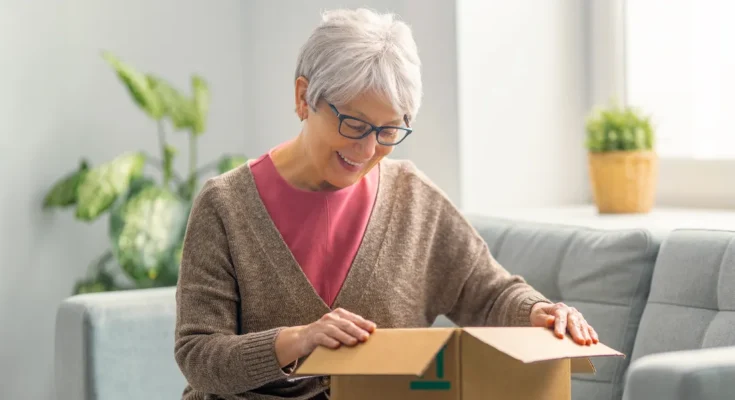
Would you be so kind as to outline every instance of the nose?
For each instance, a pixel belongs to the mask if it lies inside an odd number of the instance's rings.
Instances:
[[[358,140],[356,144],[358,153],[365,160],[369,159],[373,157],[377,150],[377,146],[381,146],[377,141],[376,135],[373,133],[364,138]]]

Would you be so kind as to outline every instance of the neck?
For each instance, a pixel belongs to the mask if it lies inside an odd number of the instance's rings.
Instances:
[[[313,163],[303,138],[303,132],[294,140],[286,144],[272,153],[272,160],[277,170],[286,181],[293,186],[303,190],[316,191],[332,191],[338,189],[322,179],[318,170]]]

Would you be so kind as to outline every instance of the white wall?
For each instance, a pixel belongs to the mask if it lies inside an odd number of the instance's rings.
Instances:
[[[0,59],[3,89],[0,93],[0,168],[3,172],[0,205],[0,398],[52,399],[54,315],[57,304],[69,294],[74,281],[84,274],[90,261],[107,248],[105,219],[87,226],[72,219],[70,212],[45,213],[39,208],[44,194],[55,180],[76,166],[82,155],[99,164],[126,150],[156,151],[155,127],[131,102],[120,83],[99,56],[100,49],[108,49],[141,68],[161,74],[179,85],[187,85],[190,72],[199,72],[209,80],[213,97],[209,131],[202,141],[200,160],[211,160],[224,151],[241,151],[253,157],[297,133],[299,126],[293,112],[293,76],[298,48],[319,19],[320,9],[365,6],[398,13],[412,25],[424,65],[425,97],[414,135],[397,149],[394,156],[411,158],[459,204],[462,199],[466,210],[482,212],[487,207],[575,202],[586,196],[580,121],[585,102],[581,2],[556,3],[447,0],[298,1],[174,0],[143,1],[51,0],[0,0]],[[175,139],[183,153],[177,167],[184,168],[186,144],[183,136]]]
[[[394,154],[412,158],[455,199],[459,192],[456,129],[454,1],[434,1],[429,8],[424,1],[283,1],[276,6],[270,1],[148,1],[44,0],[0,0],[0,63],[3,69],[3,89],[0,93],[0,148],[4,190],[0,190],[0,328],[0,398],[53,399],[53,339],[55,310],[60,301],[68,296],[75,280],[84,275],[91,260],[107,248],[105,219],[89,225],[74,221],[70,212],[44,213],[40,207],[44,193],[56,179],[75,168],[81,156],[87,157],[96,165],[124,151],[142,149],[155,153],[157,148],[155,126],[132,103],[119,81],[98,55],[106,48],[138,67],[159,74],[186,88],[190,72],[198,72],[208,79],[213,96],[209,128],[201,143],[200,160],[211,160],[224,151],[241,151],[254,157],[298,132],[298,124],[293,112],[293,75],[297,50],[319,18],[319,11],[325,8],[367,6],[383,11],[394,10],[412,22],[424,61],[426,99],[413,137]],[[186,137],[178,136],[174,141],[183,153],[177,165],[183,172],[186,158]]]
[[[297,52],[319,20],[321,10],[342,7],[367,7],[383,12],[395,12],[412,26],[423,64],[424,90],[424,101],[416,122],[414,134],[397,148],[391,157],[410,158],[455,201],[459,202],[457,120],[455,0],[373,0],[369,1],[349,0],[325,0],[317,1],[285,0],[278,2],[277,8],[271,0],[253,0],[248,2],[248,38],[254,41],[250,60],[252,71],[248,95],[252,97],[252,120],[248,122],[247,147],[252,154],[259,154],[297,134],[299,130],[299,122],[294,112],[294,99],[293,84]]]
[[[587,89],[585,43],[585,9],[582,1],[535,2],[458,0],[457,4],[461,198],[464,211],[483,214],[497,208],[554,205],[587,202],[588,194],[583,124],[589,94]]]
[[[55,180],[76,166],[80,157],[87,156],[94,163],[101,163],[126,150],[144,149],[154,153],[157,148],[155,126],[135,107],[117,79],[99,55],[101,49],[108,49],[141,68],[159,73],[180,85],[187,85],[189,73],[197,71],[209,80],[213,96],[209,131],[202,139],[200,160],[211,160],[224,151],[245,151],[248,132],[245,124],[249,110],[245,88],[247,41],[242,20],[244,2],[238,0],[198,1],[194,0],[118,1],[79,0],[0,0],[0,122],[0,170],[2,174],[0,194],[0,399],[53,399],[53,340],[55,309],[59,302],[70,294],[74,281],[84,274],[90,261],[107,248],[106,219],[89,225],[72,220],[70,212],[44,213],[40,207],[44,193]],[[183,153],[179,167],[183,171],[186,154],[185,140],[181,135],[175,142]]]

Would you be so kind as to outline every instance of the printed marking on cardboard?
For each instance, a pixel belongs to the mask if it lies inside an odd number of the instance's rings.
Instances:
[[[435,358],[436,364],[436,374],[437,380],[418,380],[410,382],[410,390],[433,391],[445,391],[451,389],[451,381],[442,380],[444,377],[444,355],[446,347],[445,345]],[[420,379],[424,379],[422,376]]]

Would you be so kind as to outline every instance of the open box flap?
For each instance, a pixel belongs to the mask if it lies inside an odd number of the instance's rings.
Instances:
[[[579,358],[570,358],[571,373],[588,373],[595,374],[596,370],[589,357],[581,357]]]
[[[420,329],[377,329],[366,342],[351,347],[343,346],[335,350],[323,347],[319,347],[311,353],[293,374],[297,375],[411,375],[420,376],[430,364],[433,359],[455,332],[455,328],[422,328]]]
[[[593,345],[578,345],[568,334],[563,340],[556,337],[551,329],[540,327],[501,327],[497,328],[463,328],[466,333],[508,355],[525,363],[529,363],[548,360],[568,358],[572,360],[572,373],[595,373],[594,368],[588,357],[611,356],[624,356],[623,354],[599,342]]]

